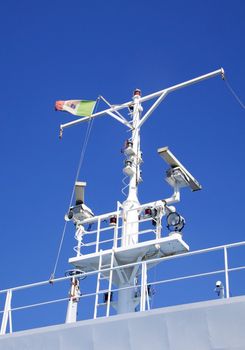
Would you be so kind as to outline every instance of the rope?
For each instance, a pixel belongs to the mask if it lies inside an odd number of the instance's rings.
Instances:
[[[240,105],[243,109],[245,109],[245,105],[244,104],[235,92],[228,81],[226,77],[224,77],[224,80],[228,89]]]
[[[68,209],[69,210],[72,204],[73,199],[75,191],[75,183],[77,182],[80,172],[83,162],[86,150],[91,132],[94,120],[92,117],[89,121],[86,132],[85,138],[83,143],[80,157],[77,170],[70,200],[69,204]],[[65,221],[62,233],[57,255],[55,262],[53,271],[50,276],[49,281],[51,284],[55,276],[55,275],[61,252],[66,231],[67,225],[67,221]],[[95,109],[96,112],[99,102],[100,99],[98,97]]]

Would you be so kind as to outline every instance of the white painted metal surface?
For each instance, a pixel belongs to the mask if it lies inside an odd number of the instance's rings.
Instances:
[[[225,277],[226,293],[226,298],[229,298],[230,296],[229,280],[228,273],[228,262],[227,247],[224,247],[224,255],[225,271]]]
[[[244,326],[245,322],[245,297],[232,298],[164,308],[132,314],[119,315],[114,317],[82,321],[73,324],[59,325],[20,332],[10,335],[0,336],[0,350],[62,350],[66,349],[73,350],[78,350],[82,349],[91,350],[148,350],[154,348],[154,350],[215,350],[219,349],[226,350],[244,350],[245,338]]]
[[[174,254],[187,252],[189,251],[189,247],[181,238],[180,234],[177,233],[170,236],[164,237],[158,239],[146,241],[130,247],[131,248],[120,247],[114,250],[115,257],[117,261],[120,266],[137,262],[139,258],[144,258],[148,255],[152,257],[158,258],[162,256],[171,256]],[[108,249],[98,253],[94,253],[83,255],[69,259],[69,263],[71,263],[75,267],[87,272],[92,271],[98,270],[100,257],[102,255],[105,262],[109,263],[110,259],[113,249]],[[117,284],[117,278],[115,277],[114,283]]]

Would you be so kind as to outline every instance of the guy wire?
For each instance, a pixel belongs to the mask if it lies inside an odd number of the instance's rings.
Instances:
[[[75,179],[69,204],[68,211],[71,206],[73,199],[75,191],[75,183],[77,182],[80,172],[83,162],[86,150],[91,132],[93,124],[94,119],[92,118],[91,118],[88,123],[85,138],[83,143],[80,157],[77,170]],[[53,279],[54,279],[61,252],[66,231],[67,225],[67,221],[65,221],[59,246],[57,256],[55,262],[53,271],[51,274],[49,280],[51,284]],[[98,97],[97,102],[94,111],[95,112],[96,112],[100,99]]]

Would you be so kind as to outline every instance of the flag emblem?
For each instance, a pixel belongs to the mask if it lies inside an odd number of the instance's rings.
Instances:
[[[66,101],[56,101],[55,106],[55,110],[60,111],[64,111],[72,114],[78,116],[91,116],[93,112],[96,102],[97,101],[89,100],[68,100]]]

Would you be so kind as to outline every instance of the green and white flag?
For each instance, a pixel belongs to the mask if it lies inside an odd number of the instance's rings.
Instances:
[[[69,100],[65,101],[56,101],[55,105],[55,109],[59,111],[65,111],[74,115],[79,116],[91,116],[93,113],[94,108],[96,103],[96,101],[90,100]]]

